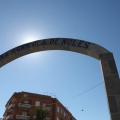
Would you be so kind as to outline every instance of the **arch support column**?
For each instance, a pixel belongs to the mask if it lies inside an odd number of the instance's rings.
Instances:
[[[112,53],[106,53],[104,54],[100,54],[99,56],[101,64],[103,74],[105,87],[106,91],[107,98],[108,102],[109,112],[110,112],[111,120],[120,120],[120,82],[118,73],[114,58]]]

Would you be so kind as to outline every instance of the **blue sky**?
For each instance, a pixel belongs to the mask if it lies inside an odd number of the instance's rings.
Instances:
[[[120,49],[119,44],[120,46],[120,1],[118,0],[1,0],[0,3],[0,54],[1,54],[12,48],[22,44],[28,42],[39,39],[60,37],[80,39],[95,43],[100,45],[113,52],[117,66],[119,72],[120,70],[120,63],[119,65],[120,58],[119,53]],[[0,117],[2,117],[5,109],[5,105],[8,100],[14,92],[19,92],[24,91],[36,93],[40,94],[55,95],[63,104],[73,115],[78,120],[110,120],[105,91],[104,84],[102,84],[87,92],[81,95],[79,94],[85,91],[102,82],[103,82],[101,67],[99,61],[95,59],[85,55],[73,52],[55,50],[53,51],[45,51],[32,54],[17,59],[1,68],[0,73]],[[85,111],[80,111],[83,109]]]

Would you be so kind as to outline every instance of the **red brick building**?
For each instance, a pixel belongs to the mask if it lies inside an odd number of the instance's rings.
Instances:
[[[3,116],[4,116],[4,119],[2,120],[34,120],[35,118],[34,114],[32,113],[35,111],[36,107],[40,106],[47,110],[49,113],[47,117],[46,116],[46,120],[76,120],[68,110],[55,98],[53,98],[50,96],[43,95],[31,93],[25,92],[15,92],[8,101],[6,105],[6,109]]]

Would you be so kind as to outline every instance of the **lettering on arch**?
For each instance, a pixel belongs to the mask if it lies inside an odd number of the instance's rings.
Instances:
[[[99,59],[99,54],[103,53],[107,53],[109,51],[104,48],[96,44],[82,40],[73,39],[69,38],[49,38],[51,39],[47,39],[39,40],[25,44],[21,45],[10,50],[6,52],[1,55],[0,56],[0,67],[1,67],[6,64],[18,58],[28,54],[40,51],[49,50],[64,50],[76,52],[81,53],[87,55],[88,55],[97,59]]]

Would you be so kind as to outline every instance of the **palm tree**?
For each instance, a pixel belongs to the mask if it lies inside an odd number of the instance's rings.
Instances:
[[[37,107],[35,113],[35,120],[45,120],[45,119],[48,114],[48,112],[44,109],[41,107]]]

